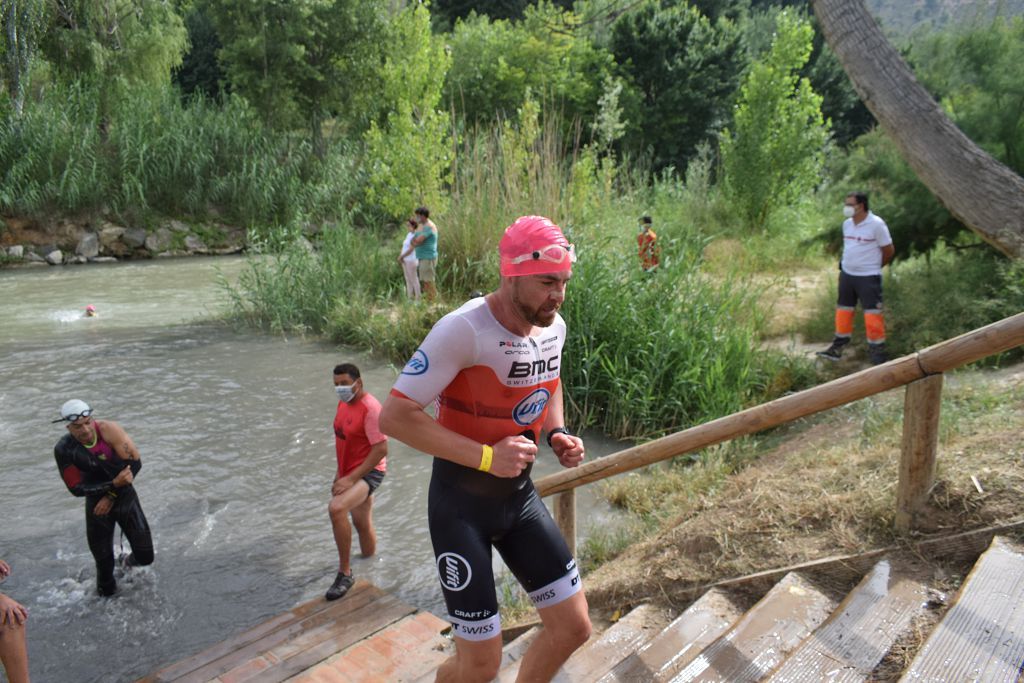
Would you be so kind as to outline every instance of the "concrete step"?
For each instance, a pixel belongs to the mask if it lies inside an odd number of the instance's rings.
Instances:
[[[710,589],[646,644],[628,656],[600,679],[600,683],[648,681],[667,681],[688,664],[704,649],[739,620],[743,613],[721,589]]]
[[[994,682],[1019,680],[1024,663],[1024,554],[1021,549],[1004,538],[997,536],[975,564],[962,585],[955,601],[918,652],[900,681],[977,681]]]
[[[699,681],[737,683],[762,680],[820,624],[826,619],[836,606],[834,600],[798,574],[790,572],[780,581],[728,631],[706,648],[671,680],[678,683]]]
[[[663,609],[645,604],[635,608],[590,642],[572,655],[555,678],[556,682],[590,682],[598,680],[627,657],[645,645],[665,628],[669,616]]]
[[[768,680],[774,683],[865,681],[901,635],[908,630],[913,619],[924,612],[928,601],[927,587],[915,577],[913,568],[888,559],[882,559],[849,594],[827,620],[820,626],[783,661]]]

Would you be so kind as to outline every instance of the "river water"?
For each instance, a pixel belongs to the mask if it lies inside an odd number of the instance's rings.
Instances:
[[[335,464],[331,424],[336,404],[330,369],[339,362],[354,361],[363,371],[366,388],[380,398],[386,395],[398,370],[360,352],[301,338],[264,335],[208,322],[228,305],[220,279],[233,282],[244,267],[244,258],[230,257],[0,271],[0,556],[14,571],[0,588],[29,608],[29,652],[32,681],[59,683],[132,680],[190,655],[300,603],[323,595],[336,570],[336,555],[326,510]],[[51,451],[65,429],[54,420],[63,401],[74,396],[88,401],[98,417],[122,423],[139,448],[144,463],[135,485],[154,534],[155,565],[118,575],[120,591],[113,599],[95,595],[95,568],[85,540],[83,502],[68,493],[58,475]],[[353,572],[419,608],[444,616],[426,525],[426,492],[431,458],[390,441],[387,478],[375,497],[378,556],[354,559]],[[586,488],[580,495],[580,535],[613,519],[607,506]],[[610,453],[619,446],[596,435],[587,435],[588,458]],[[534,476],[557,471],[557,461],[543,448]],[[80,312],[91,302],[100,315],[85,319]]]

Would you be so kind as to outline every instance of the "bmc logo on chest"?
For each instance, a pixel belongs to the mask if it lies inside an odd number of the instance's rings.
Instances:
[[[538,419],[543,412],[550,398],[550,393],[547,389],[541,388],[532,392],[525,397],[514,407],[512,416],[515,422],[521,426],[526,426]]]
[[[523,378],[527,378],[559,370],[559,356],[555,355],[546,360],[526,361],[516,361],[512,363],[511,368],[508,374],[508,379]]]

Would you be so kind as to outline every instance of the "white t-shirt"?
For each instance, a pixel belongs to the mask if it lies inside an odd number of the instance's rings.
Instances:
[[[401,248],[400,255],[411,249],[412,247],[411,243],[415,235],[413,231],[408,231]],[[413,248],[408,255],[404,257],[403,261],[406,263],[418,264],[418,260],[415,254],[415,250]]]
[[[881,275],[882,265],[882,248],[893,243],[887,226],[884,221],[869,211],[864,220],[856,225],[851,217],[843,222],[844,245],[841,266],[842,270],[850,275],[857,276]]]

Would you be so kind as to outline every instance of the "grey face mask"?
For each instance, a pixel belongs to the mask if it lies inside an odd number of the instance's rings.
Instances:
[[[351,401],[354,396],[354,385],[335,385],[335,391],[339,399],[347,403]]]

